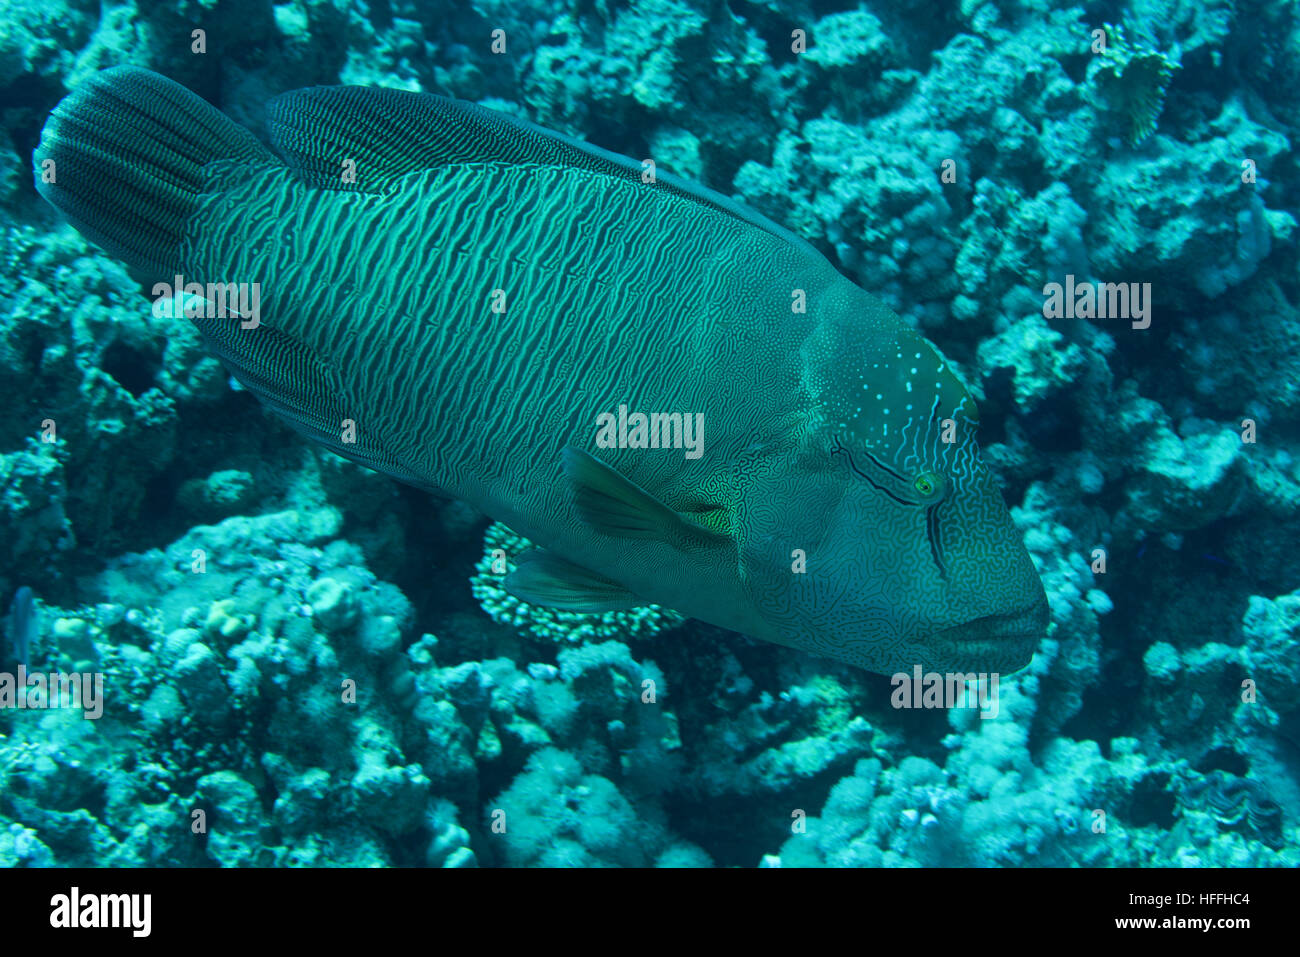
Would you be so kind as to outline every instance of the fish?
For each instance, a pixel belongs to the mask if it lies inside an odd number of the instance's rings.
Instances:
[[[886,674],[922,669],[1014,671],[1027,665],[1049,622],[1044,586],[978,448],[977,404],[941,353],[880,300],[849,280],[805,239],[721,194],[624,156],[509,115],[441,96],[380,88],[316,87],[281,94],[266,104],[267,145],[193,92],[147,69],[117,67],[88,77],[50,112],[34,155],[37,190],[87,238],[118,259],[159,298],[185,288],[185,314],[238,383],[301,434],[342,456],[416,487],[468,502],[534,544],[502,584],[525,602],[581,612],[617,611],[653,604],[750,636]]]
[[[17,589],[11,603],[7,625],[15,661],[26,669],[30,664],[30,650],[39,632],[39,615],[32,588],[24,585]]]

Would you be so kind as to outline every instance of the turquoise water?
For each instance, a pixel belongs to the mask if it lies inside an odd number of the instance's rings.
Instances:
[[[0,382],[0,598],[8,614],[0,666],[0,866],[1294,866],[1300,862],[1300,428],[1300,270],[1297,255],[1300,16],[1294,3],[698,3],[663,0],[632,5],[380,3],[350,6],[250,3],[204,11],[84,2],[11,8],[0,35],[0,111],[12,145],[0,151]],[[529,544],[508,522],[343,459],[273,417],[138,275],[76,230],[36,193],[33,153],[50,110],[102,68],[143,66],[185,85],[266,140],[265,103],[286,90],[343,84],[439,93],[510,113],[714,189],[794,233],[936,345],[979,405],[979,446],[1046,590],[1051,620],[1026,668],[971,684],[906,681],[701,623],[659,606],[585,614],[521,602],[502,581]],[[126,188],[107,179],[91,195],[107,200]]]

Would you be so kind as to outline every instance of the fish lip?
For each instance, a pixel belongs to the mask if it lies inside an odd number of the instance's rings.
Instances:
[[[983,616],[936,632],[932,637],[935,642],[947,642],[953,650],[964,659],[971,659],[1003,670],[1014,671],[1028,664],[1038,643],[1045,635],[1050,614],[1046,601],[1040,600],[1015,611]]]
[[[985,615],[937,632],[934,637],[959,642],[1012,638],[1019,636],[1040,636],[1045,632],[1048,619],[1048,608],[1045,602],[1039,601],[1013,612]],[[980,634],[967,634],[974,631]]]

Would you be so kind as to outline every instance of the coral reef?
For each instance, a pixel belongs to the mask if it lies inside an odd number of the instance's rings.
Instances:
[[[1300,273],[1294,196],[1300,195],[1300,14],[1294,4],[1241,0],[1131,0],[1091,23],[1097,8],[1024,0],[1001,3],[830,5],[655,0],[638,4],[264,2],[177,5],[146,0],[61,0],[0,25],[0,81],[8,139],[0,151],[0,391],[0,598],[31,587],[41,623],[24,647],[32,670],[102,673],[104,710],[0,708],[0,866],[1300,866]],[[187,83],[259,132],[267,98],[308,84],[359,83],[438,92],[485,103],[706,183],[790,227],[937,343],[980,401],[981,442],[1047,588],[1053,622],[1029,669],[1001,677],[997,711],[893,708],[890,680],[702,625],[660,608],[586,616],[528,606],[505,594],[499,580],[528,543],[465,507],[412,491],[309,446],[237,389],[188,324],[156,318],[133,277],[56,218],[31,187],[30,155],[47,111],[88,73],[119,62],[150,66]],[[1125,296],[1125,315],[1049,314],[1046,288],[1067,282]],[[0,673],[18,665],[6,641]]]

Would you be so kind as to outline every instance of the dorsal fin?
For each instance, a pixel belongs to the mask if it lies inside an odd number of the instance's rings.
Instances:
[[[383,193],[395,180],[414,171],[470,163],[565,166],[641,183],[643,168],[639,162],[518,118],[468,102],[435,95],[382,88],[338,86],[305,88],[275,97],[267,107],[268,130],[274,146],[309,186]],[[763,216],[714,191],[656,169],[654,183],[645,185],[697,202],[770,233],[820,261],[822,257],[809,243]],[[345,161],[355,173],[354,182],[344,176]]]

